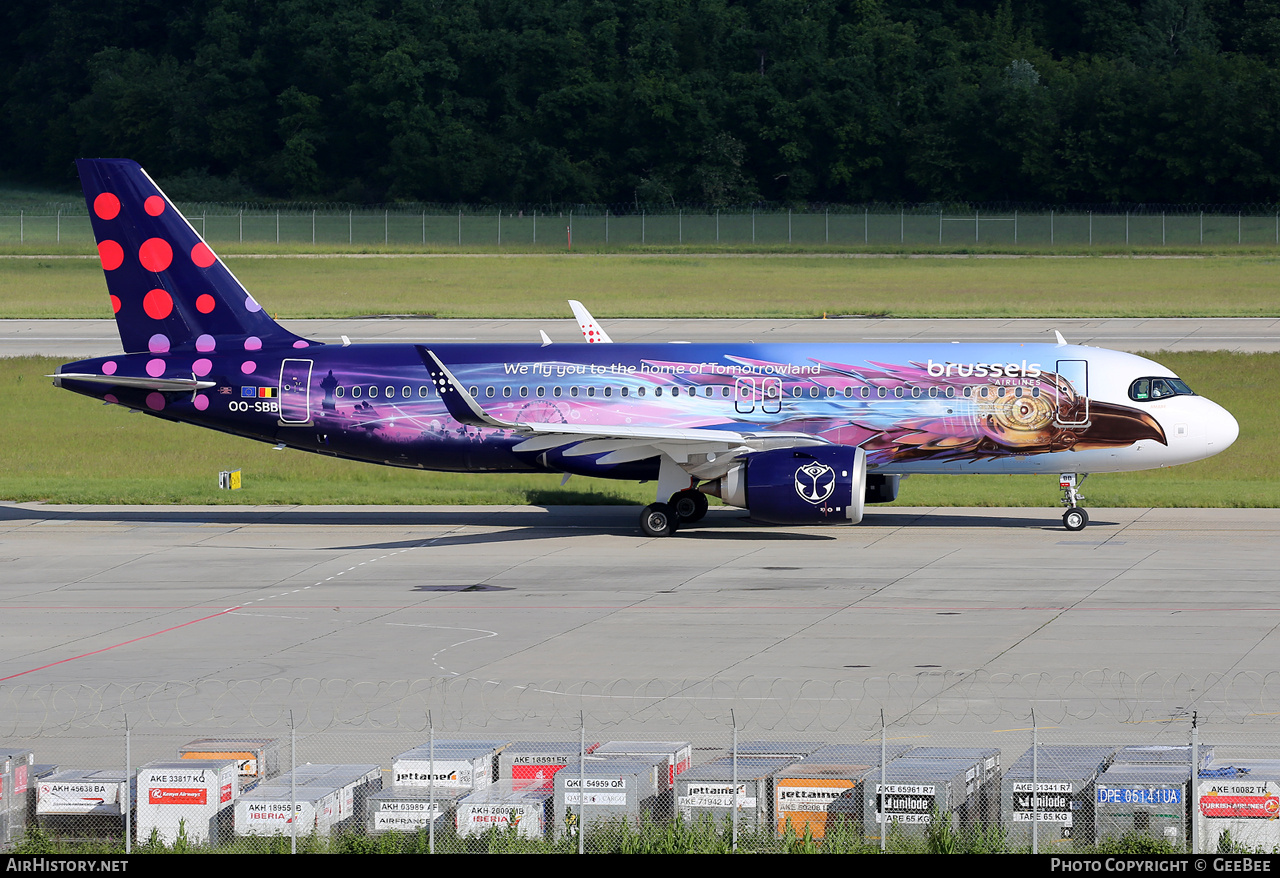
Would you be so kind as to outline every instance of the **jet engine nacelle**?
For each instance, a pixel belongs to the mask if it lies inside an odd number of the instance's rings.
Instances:
[[[754,519],[773,524],[798,525],[819,523],[856,524],[862,520],[866,493],[866,454],[862,449],[845,446],[810,446],[804,448],[771,450],[752,455],[703,490],[718,496],[728,504],[748,509]]]

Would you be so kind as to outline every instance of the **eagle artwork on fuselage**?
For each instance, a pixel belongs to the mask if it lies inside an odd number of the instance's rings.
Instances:
[[[297,449],[386,465],[461,472],[551,472],[657,482],[656,501],[641,513],[641,529],[649,535],[667,535],[704,517],[709,494],[774,524],[858,523],[867,503],[895,500],[901,477],[916,473],[1060,473],[1066,527],[1077,531],[1088,523],[1076,489],[1083,474],[1162,467],[1202,459],[1226,449],[1238,435],[1235,418],[1155,362],[1113,350],[1058,344],[614,344],[579,302],[571,302],[589,345],[507,344],[326,344],[297,336],[273,321],[135,162],[104,159],[77,162],[125,354],[65,364],[54,377],[58,386],[174,421],[186,422]]]

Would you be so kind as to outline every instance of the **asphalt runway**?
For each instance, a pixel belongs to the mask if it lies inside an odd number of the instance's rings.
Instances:
[[[739,510],[713,509],[704,524],[658,541],[639,534],[636,508],[298,507],[293,508],[56,506],[0,505],[0,686],[48,691],[168,680],[189,687],[232,681],[320,679],[350,681],[452,679],[501,690],[528,686],[549,699],[584,684],[629,700],[650,681],[762,681],[807,681],[812,692],[862,688],[895,717],[924,708],[952,714],[951,722],[988,728],[993,717],[956,698],[960,681],[1018,679],[1073,680],[1077,698],[1109,673],[1193,681],[1151,714],[1167,722],[1169,709],[1213,714],[1224,700],[1259,698],[1238,688],[1240,678],[1268,674],[1280,661],[1280,598],[1273,587],[1280,562],[1280,510],[1096,509],[1088,530],[1066,533],[1055,509],[872,509],[860,527],[788,528],[754,525]],[[715,710],[683,717],[682,736],[725,727]],[[1041,683],[1036,698],[1056,696]]]
[[[605,329],[615,342],[735,341],[836,342],[956,341],[965,342],[1053,342],[1056,329],[1070,342],[1127,351],[1229,350],[1243,352],[1272,352],[1280,350],[1280,318],[1044,319],[898,319],[844,318],[823,320],[706,319],[682,320],[639,319],[602,321]],[[565,320],[445,320],[402,318],[368,318],[280,321],[294,333],[328,343],[340,343],[344,334],[353,342],[540,342],[539,330],[545,330],[555,343],[584,343],[567,307]],[[93,320],[0,320],[0,356],[44,355],[83,358],[119,353],[120,345],[113,319]]]

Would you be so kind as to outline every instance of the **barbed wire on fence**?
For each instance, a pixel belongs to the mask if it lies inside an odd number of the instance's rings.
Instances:
[[[306,730],[353,729],[424,731],[430,711],[438,728],[474,731],[535,722],[549,729],[576,729],[585,719],[598,727],[642,725],[729,727],[731,710],[739,728],[789,732],[870,730],[879,727],[882,710],[894,724],[922,726],[1029,721],[1033,710],[1041,722],[1062,724],[1182,722],[1196,712],[1203,722],[1226,724],[1273,723],[1280,700],[1280,672],[1238,672],[1198,678],[1100,669],[1063,676],[1044,674],[997,674],[980,671],[888,676],[863,680],[827,681],[768,678],[584,682],[558,681],[516,684],[456,677],[390,681],[366,681],[318,678],[6,687],[0,690],[0,737],[14,738],[118,727],[127,714],[136,727],[231,729],[278,727],[290,721]]]

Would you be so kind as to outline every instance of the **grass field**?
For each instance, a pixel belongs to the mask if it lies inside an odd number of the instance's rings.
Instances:
[[[0,450],[0,500],[67,503],[290,504],[524,504],[647,503],[653,501],[652,486],[575,477],[563,490],[556,475],[460,475],[404,470],[330,459],[293,450],[275,451],[268,445],[127,412],[53,387],[46,377],[60,362],[50,358],[0,358],[0,397],[9,413]],[[1149,355],[1177,371],[1198,392],[1224,405],[1240,420],[1240,439],[1222,455],[1193,464],[1163,470],[1092,476],[1082,489],[1089,506],[1170,506],[1203,507],[1280,506],[1280,468],[1275,461],[1275,437],[1280,434],[1280,407],[1274,405],[1272,389],[1280,385],[1280,355],[1197,352]],[[916,476],[904,481],[898,506],[1054,506],[1058,495],[1055,478],[1042,476]],[[217,490],[218,471],[242,468],[245,487],[237,492]]]
[[[1278,257],[1221,255],[1198,258],[968,258],[887,256],[855,258],[807,255],[694,254],[539,256],[421,256],[229,257],[226,262],[268,311],[283,318],[346,317],[374,314],[429,315],[444,318],[564,318],[567,298],[581,298],[599,318],[646,317],[808,317],[855,315],[906,317],[1095,317],[1280,316]],[[0,318],[103,318],[111,315],[102,271],[96,259],[0,257]]]

